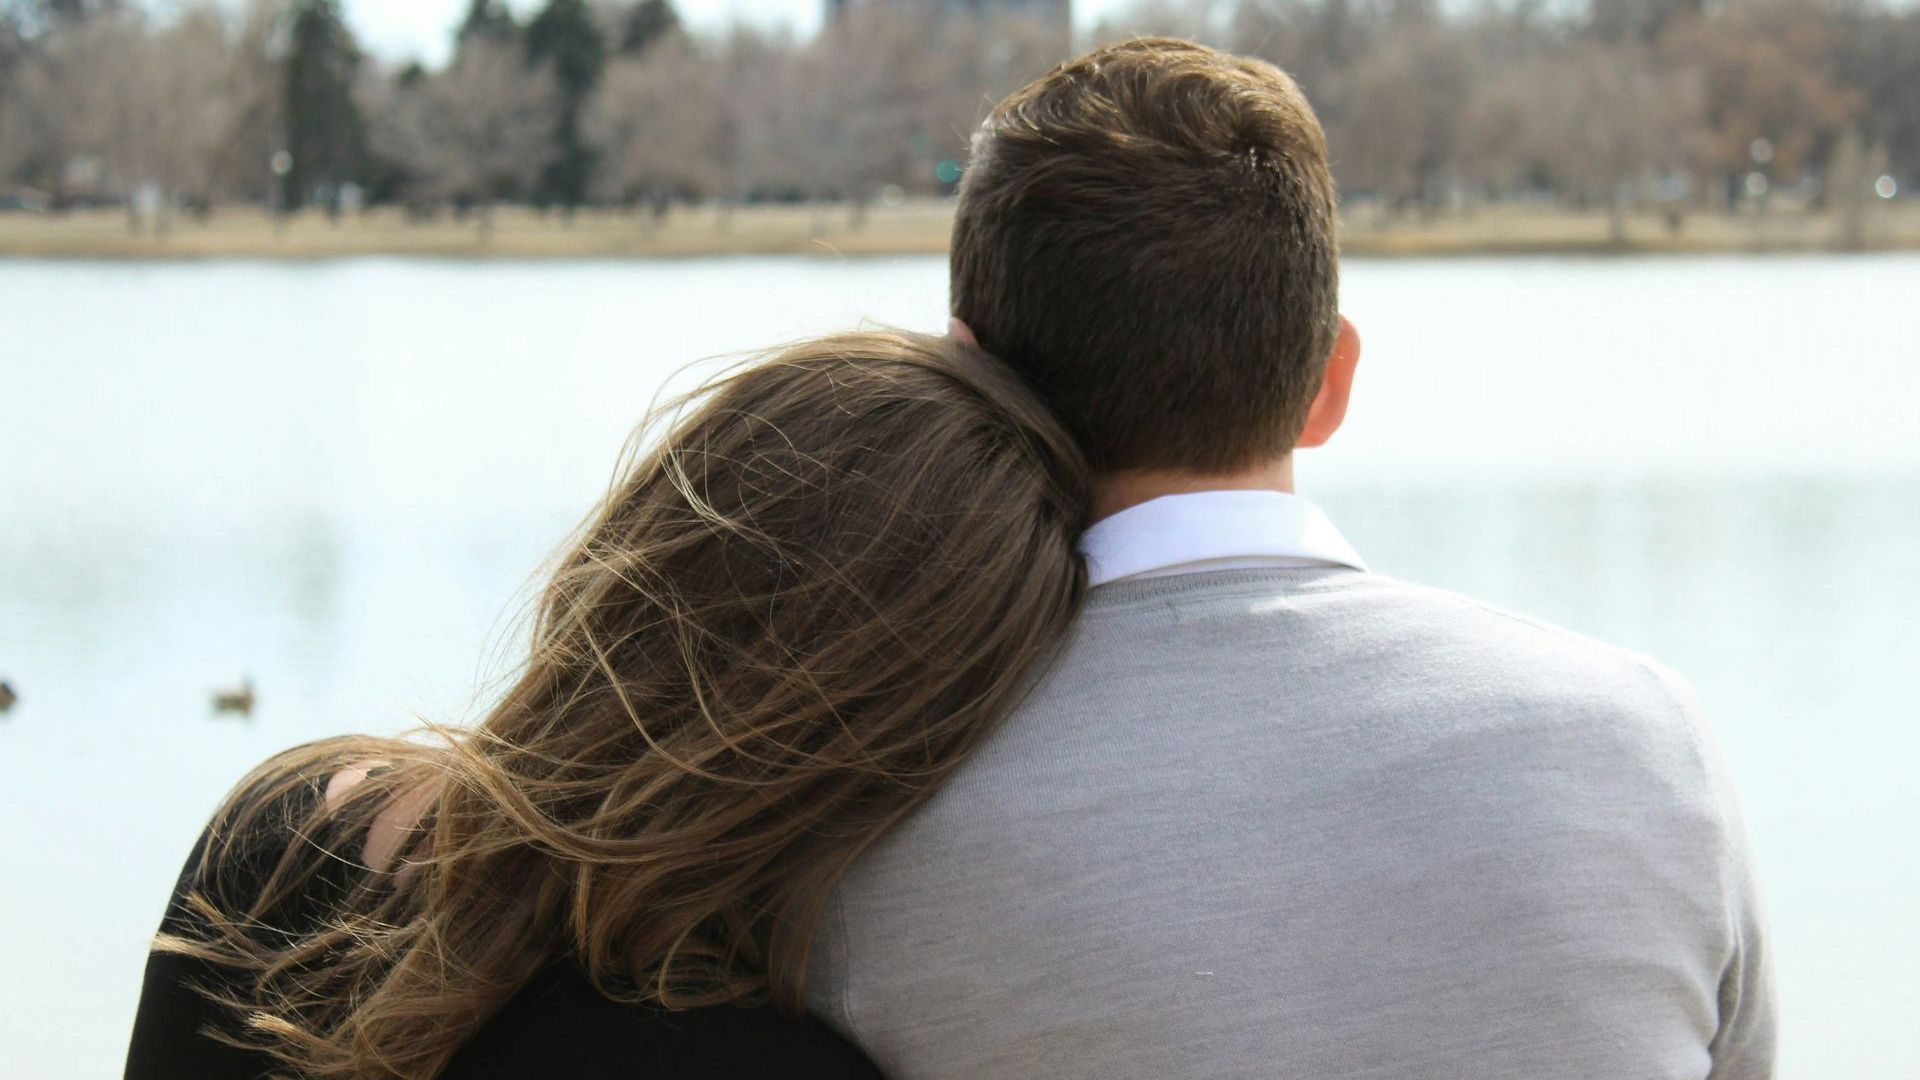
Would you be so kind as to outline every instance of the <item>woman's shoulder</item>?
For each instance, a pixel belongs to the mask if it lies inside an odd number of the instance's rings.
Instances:
[[[182,870],[173,896],[177,905],[192,891],[207,894],[226,907],[245,908],[257,894],[292,843],[300,822],[319,804],[322,789],[319,783],[294,780],[270,784],[261,779],[236,790],[196,839]]]
[[[311,744],[272,758],[240,782],[200,837],[182,873],[161,930],[196,938],[208,933],[203,906],[187,901],[196,892],[221,911],[256,912],[255,929],[294,935],[311,925],[356,879],[388,861],[384,832],[405,833],[415,811],[411,786],[384,777],[383,760],[364,753],[365,744]],[[822,1078],[876,1080],[882,1075],[853,1043],[813,1017],[787,1017],[771,1007],[717,1007],[675,1012],[617,1001],[602,994],[576,965],[565,959],[548,965],[468,1040],[442,1073],[443,1080],[498,1080],[558,1076],[579,1080],[645,1075],[656,1080],[727,1077],[731,1080]],[[204,1070],[204,1076],[249,1075],[262,1059],[195,1037],[186,1048],[163,1046],[161,1036],[196,1032],[216,1015],[185,985],[210,978],[213,970],[183,957],[157,954],[150,964],[128,1075],[141,1075],[135,1064],[177,1060],[187,1050],[232,1066]],[[262,911],[255,908],[287,857],[306,852],[321,869]],[[349,801],[367,804],[344,814]]]
[[[123,1073],[128,1079],[192,1076],[206,1080],[254,1078],[272,1073],[275,1063],[263,1055],[206,1036],[208,1029],[229,1029],[235,1018],[202,990],[234,990],[231,969],[204,949],[230,946],[223,932],[243,924],[252,935],[296,933],[318,917],[332,880],[309,882],[263,910],[259,901],[298,838],[312,836],[311,824],[324,800],[325,775],[290,768],[287,753],[250,772],[225,798],[221,808],[200,833],[186,859],[161,920],[159,947],[149,955]],[[340,860],[328,860],[327,876],[346,872]]]
[[[719,1006],[673,1012],[609,999],[572,963],[555,963],[524,988],[461,1049],[442,1076],[444,1080],[495,1080],[562,1075],[588,1080],[643,1074],[661,1080],[725,1077],[735,1080],[773,1080],[777,1078],[836,1078],[878,1080],[882,1074],[856,1046],[813,1016],[787,1017],[770,1006]]]
[[[341,879],[357,870],[364,831],[333,827],[331,810],[346,794],[340,779],[362,762],[354,779],[364,779],[376,764],[354,738],[336,738],[302,744],[273,756],[252,770],[235,785],[197,838],[179,876],[163,930],[177,931],[189,920],[187,897],[197,892],[222,911],[243,912],[252,909],[296,846],[315,856],[321,871],[284,898],[285,913],[300,923],[320,897],[342,888]]]

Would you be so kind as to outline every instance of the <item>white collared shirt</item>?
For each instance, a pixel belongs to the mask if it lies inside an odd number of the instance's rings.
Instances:
[[[1322,511],[1303,497],[1275,490],[1215,490],[1162,496],[1120,511],[1095,523],[1081,536],[1080,549],[1087,559],[1091,587],[1122,580],[1245,568],[1330,565],[1364,570],[1368,567]]]

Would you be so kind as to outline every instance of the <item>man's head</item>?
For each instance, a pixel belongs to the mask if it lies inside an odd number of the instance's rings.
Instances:
[[[960,193],[951,253],[952,311],[987,348],[1017,368],[1056,409],[1101,472],[1150,470],[1226,474],[1270,463],[1318,434],[1306,429],[1336,338],[1349,345],[1338,314],[1334,192],[1322,128],[1293,80],[1270,64],[1179,41],[1146,38],[1104,48],[1067,63],[1003,100],[978,131]]]

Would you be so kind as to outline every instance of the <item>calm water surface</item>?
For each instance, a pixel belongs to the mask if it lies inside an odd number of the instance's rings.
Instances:
[[[468,265],[373,260],[309,265],[0,263],[0,672],[23,698],[0,722],[0,1074],[63,1079],[117,1073],[148,936],[182,855],[225,787],[265,754],[317,735],[471,717],[517,641],[512,620],[533,569],[598,494],[627,432],[663,385],[685,385],[688,363],[868,319],[927,330],[943,325],[943,262],[749,259],[654,263]],[[1695,680],[1737,774],[1764,872],[1783,988],[1785,1078],[1920,1076],[1920,860],[1915,860],[1920,643],[1920,257],[1851,258],[1349,263],[1344,302],[1368,343],[1349,425],[1328,449],[1302,455],[1301,491],[1324,504],[1378,571],[1456,589],[1661,656]],[[251,723],[212,719],[208,692],[251,674],[261,702]]]

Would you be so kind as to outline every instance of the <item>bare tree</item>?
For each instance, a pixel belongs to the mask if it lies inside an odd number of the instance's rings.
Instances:
[[[130,9],[54,25],[44,33],[14,75],[0,111],[0,152],[16,176],[49,189],[57,207],[76,199],[123,195],[130,191],[129,175],[139,173],[144,147],[136,142],[142,131],[133,112],[141,105],[146,87],[147,65],[144,17]],[[101,78],[101,72],[114,72],[114,78]]]
[[[1648,47],[1631,37],[1611,45],[1588,39],[1502,67],[1476,84],[1464,117],[1463,155],[1476,179],[1502,189],[1539,185],[1585,205],[1602,205],[1608,210],[1610,238],[1625,241],[1625,206],[1643,194],[1657,178],[1683,166],[1687,149],[1686,134],[1698,120],[1699,100],[1688,80],[1677,73],[1660,69]]]
[[[754,195],[798,196],[803,191],[796,178],[804,171],[792,163],[804,159],[807,142],[803,103],[792,89],[799,81],[799,48],[784,31],[767,32],[736,24],[729,32],[719,53],[722,79],[728,90],[721,122],[721,161],[726,177],[719,227],[728,228],[732,206]]]
[[[554,82],[541,67],[526,65],[519,51],[510,44],[476,39],[468,41],[445,70],[410,85],[392,86],[386,100],[375,102],[373,140],[376,150],[404,163],[410,175],[410,194],[417,199],[477,208],[483,236],[491,234],[491,208],[497,200],[525,194],[537,179],[552,150],[554,112],[558,103]]]
[[[242,178],[258,176],[266,167],[276,85],[267,45],[274,13],[268,3],[256,3],[237,21],[209,1],[178,9],[168,21],[155,23],[133,8],[113,9],[58,23],[37,41],[0,109],[0,173],[47,185],[60,205],[77,198],[114,197],[124,202],[135,228],[150,211],[157,227],[166,228],[173,203],[183,197],[202,207],[235,193]]]
[[[1424,213],[1431,213],[1446,194],[1445,183],[1457,168],[1463,116],[1470,84],[1471,58],[1463,43],[1451,30],[1419,22],[1397,28],[1358,61],[1350,75],[1342,112],[1329,123],[1329,138],[1337,148],[1343,181],[1377,192],[1389,207],[1414,201]]]
[[[146,158],[146,182],[157,186],[160,196],[156,226],[165,229],[173,199],[183,195],[198,206],[207,207],[224,192],[223,181],[234,172],[242,122],[265,99],[272,100],[272,81],[245,81],[242,73],[258,74],[258,66],[246,62],[231,37],[226,16],[209,3],[191,7],[150,38],[145,65],[147,104],[141,123],[151,125],[152,136]]]
[[[929,88],[917,108],[914,137],[917,141],[909,163],[911,179],[900,181],[911,190],[926,192],[940,189],[936,168],[941,160],[963,161],[974,129],[998,100],[1071,55],[1073,45],[1068,26],[1059,20],[1016,10],[989,13],[973,18],[949,18],[940,35],[947,47],[919,57]]]
[[[1698,79],[1702,100],[1702,119],[1695,132],[1695,169],[1703,176],[1717,178],[1730,208],[1738,201],[1744,175],[1757,171],[1772,180],[1793,180],[1824,165],[1824,154],[1861,109],[1859,95],[1831,78],[1828,63],[1839,29],[1828,8],[1817,0],[1752,0],[1711,16],[1696,16],[1675,24],[1661,41],[1663,62]],[[1773,185],[1760,185],[1763,194]]]
[[[231,105],[227,138],[207,173],[211,198],[242,198],[261,203],[273,199],[277,182],[271,164],[277,151],[284,147],[282,73],[279,52],[287,0],[247,0],[237,18],[229,17],[230,49],[222,73],[224,92]]]
[[[665,216],[673,198],[703,198],[719,190],[725,182],[724,149],[725,89],[720,82],[721,68],[695,50],[689,39],[679,35],[648,48],[643,55],[614,60],[582,117],[585,135],[602,152],[595,193],[605,200],[625,204],[644,199],[650,208],[650,222]]]
[[[795,99],[805,104],[799,129],[805,132],[806,189],[815,196],[850,200],[857,226],[872,195],[885,184],[928,193],[951,181],[937,171],[942,160],[962,158],[973,128],[996,99],[1065,58],[1070,45],[1064,22],[1027,13],[958,14],[939,8],[882,7],[849,10],[812,45],[797,68]]]
[[[866,206],[881,185],[906,173],[903,160],[910,155],[918,107],[928,94],[923,43],[939,39],[939,14],[934,11],[877,6],[846,11],[819,35],[800,66],[797,99],[804,103],[803,129],[806,133],[805,177],[808,193],[817,205],[825,198],[850,202],[856,226],[862,223]]]

